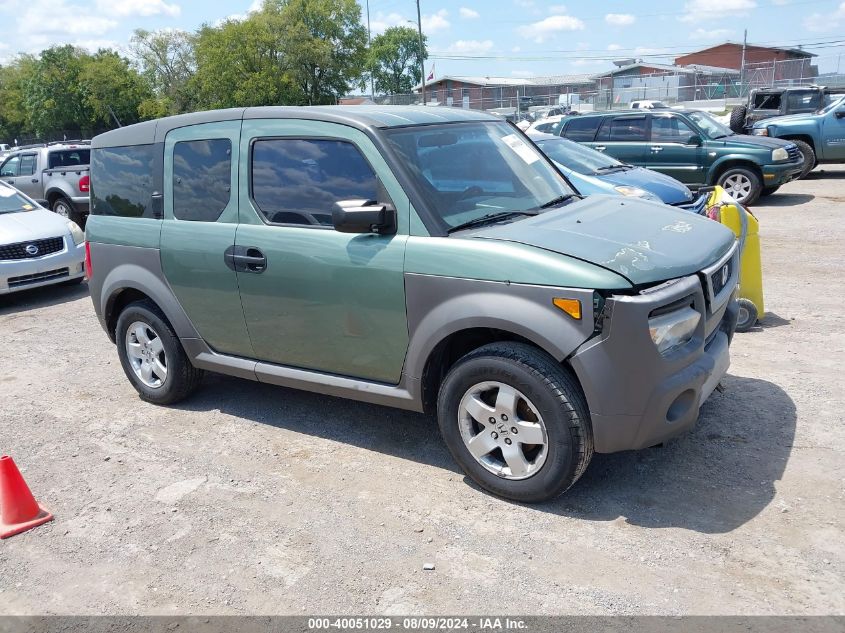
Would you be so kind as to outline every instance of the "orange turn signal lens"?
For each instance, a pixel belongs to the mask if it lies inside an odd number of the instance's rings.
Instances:
[[[579,320],[582,318],[581,303],[579,299],[559,298],[553,298],[553,304],[574,319]]]

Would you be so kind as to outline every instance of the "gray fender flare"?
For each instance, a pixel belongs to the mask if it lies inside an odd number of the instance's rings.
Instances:
[[[95,270],[94,280],[89,284],[92,297],[98,297],[99,312],[104,323],[108,321],[114,301],[123,290],[132,289],[142,292],[155,302],[165,315],[179,338],[199,338],[199,335],[164,277],[161,267],[159,250],[151,248],[120,246],[98,243],[90,243]],[[108,270],[101,283],[97,283],[98,276],[96,272],[99,267]]]
[[[411,378],[422,378],[427,361],[439,343],[454,333],[474,328],[492,328],[509,332],[530,341],[561,362],[590,337],[594,330],[592,290],[528,285],[410,274],[406,274],[406,288],[409,334],[409,344],[404,373]],[[579,298],[582,306],[582,318],[576,321],[552,304],[554,297]]]

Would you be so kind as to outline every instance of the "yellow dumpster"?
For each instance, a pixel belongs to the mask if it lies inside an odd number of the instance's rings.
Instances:
[[[716,186],[707,200],[706,209],[707,216],[722,223],[734,232],[740,242],[741,253],[738,300],[740,310],[736,331],[743,332],[754,326],[759,318],[763,318],[765,314],[762,283],[762,271],[759,232],[759,223],[755,216],[736,202],[720,187]]]

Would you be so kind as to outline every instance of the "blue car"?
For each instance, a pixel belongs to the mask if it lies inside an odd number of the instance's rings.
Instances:
[[[547,134],[532,133],[528,135],[548,157],[554,162],[580,194],[586,196],[594,194],[612,194],[632,196],[661,202],[675,206],[686,206],[693,202],[693,195],[689,188],[673,178],[657,172],[623,163],[609,156],[578,143],[559,137]]]

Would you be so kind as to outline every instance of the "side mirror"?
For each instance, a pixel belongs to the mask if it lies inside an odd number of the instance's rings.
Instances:
[[[396,233],[397,221],[396,209],[391,204],[381,204],[375,201],[358,199],[338,201],[332,211],[332,220],[335,230],[345,233],[364,233],[391,234]]]
[[[834,114],[835,118],[840,119],[845,118],[845,109],[837,109]]]
[[[693,135],[689,137],[689,138],[686,144],[693,146],[700,146],[703,144],[703,140],[701,136],[697,135]]]

